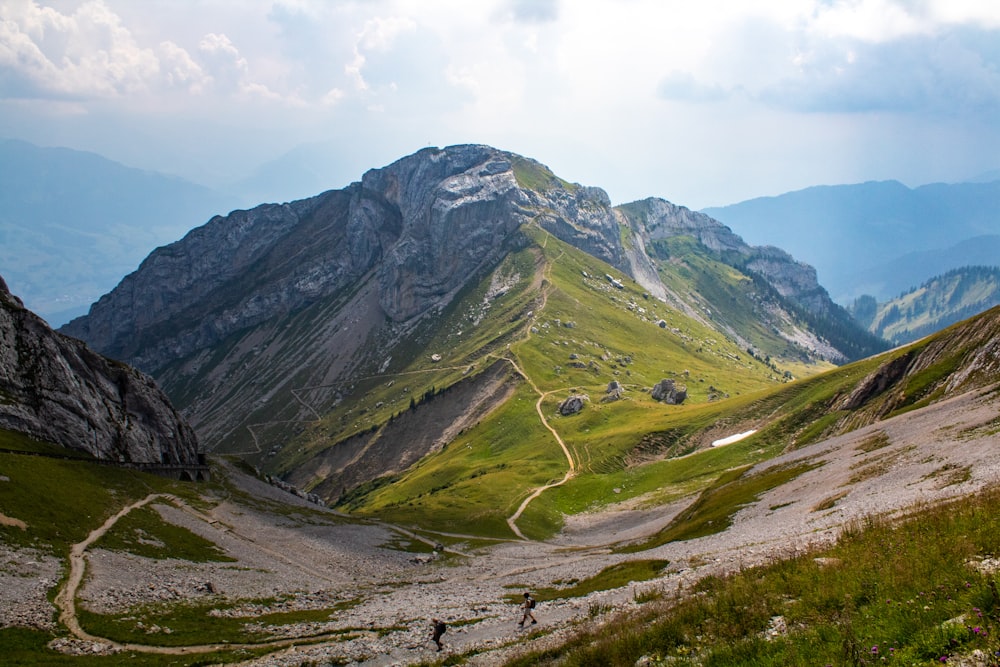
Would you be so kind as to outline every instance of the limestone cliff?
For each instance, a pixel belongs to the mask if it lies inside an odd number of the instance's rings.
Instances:
[[[25,433],[35,438],[92,454],[98,458],[122,462],[145,463],[198,463],[198,444],[194,432],[173,408],[151,378],[122,364],[98,355],[81,342],[52,331],[43,320],[25,308],[18,298],[10,294],[4,281],[0,277],[0,428]]]

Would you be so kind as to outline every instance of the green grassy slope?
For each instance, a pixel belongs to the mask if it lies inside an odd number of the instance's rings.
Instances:
[[[702,464],[697,472],[682,463],[683,472],[662,473],[654,468],[637,469],[626,463],[649,432],[691,432],[710,427],[725,411],[718,397],[750,395],[783,382],[770,366],[750,356],[721,334],[645,297],[643,290],[603,263],[538,230],[529,230],[536,242],[538,280],[523,280],[525,292],[514,290],[506,297],[532,307],[530,319],[526,314],[516,335],[503,335],[504,345],[493,345],[487,356],[509,359],[526,377],[513,398],[437,452],[398,476],[357,489],[342,504],[357,512],[436,530],[511,537],[505,520],[534,488],[560,480],[569,469],[569,461],[535,409],[537,403],[546,420],[563,439],[576,467],[575,476],[562,486],[545,493],[532,503],[517,524],[525,534],[542,538],[560,528],[562,515],[663,487],[662,477],[674,475],[676,488],[662,494],[686,493],[743,457],[741,448],[732,448],[714,464]],[[454,318],[468,309],[468,300],[444,318],[437,334],[460,367],[472,362],[454,333]],[[668,377],[688,387],[689,397],[683,406],[670,406],[652,400],[650,387]],[[560,417],[557,405],[572,393],[591,397],[582,414]],[[625,389],[622,401],[602,402],[610,381],[618,381]],[[441,379],[438,373],[423,379],[405,376],[411,392]],[[481,332],[469,354],[483,355],[480,341],[491,336]],[[615,288],[606,273],[622,281],[624,288]],[[483,320],[482,327],[497,326],[498,321]],[[379,387],[386,388],[390,378],[379,379]],[[369,422],[362,420],[351,428],[364,428]],[[344,403],[342,416],[354,409]],[[502,322],[511,319],[498,309]],[[418,370],[423,361],[405,371]]]

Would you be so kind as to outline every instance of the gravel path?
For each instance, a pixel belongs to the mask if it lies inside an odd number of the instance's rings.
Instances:
[[[635,555],[611,554],[607,545],[648,535],[667,524],[684,504],[642,510],[637,502],[567,519],[564,532],[546,543],[503,542],[491,547],[455,546],[471,556],[416,554],[391,547],[409,539],[388,525],[345,523],[339,516],[251,478],[233,477],[257,502],[222,499],[202,517],[163,501],[150,504],[166,518],[214,541],[238,562],[205,564],[148,559],[100,550],[88,550],[88,569],[78,603],[102,612],[121,611],[139,603],[162,600],[279,598],[280,605],[266,609],[250,604],[236,611],[252,617],[266,610],[330,607],[338,602],[357,602],[325,623],[292,628],[303,635],[352,628],[351,639],[282,649],[244,666],[320,664],[343,659],[359,665],[404,665],[477,649],[469,664],[491,666],[526,648],[553,642],[594,611],[630,607],[637,593],[653,588],[668,592],[682,591],[704,575],[728,572],[833,542],[844,523],[868,515],[892,515],[918,504],[964,495],[1000,481],[999,400],[996,393],[980,392],[958,396],[926,408],[784,455],[757,468],[808,460],[824,464],[767,494],[738,513],[731,528],[721,534],[667,545]],[[536,611],[541,633],[517,628],[519,612],[502,596],[571,579],[583,579],[627,558],[663,558],[672,563],[662,578],[580,598],[545,602]],[[32,624],[27,619],[53,615],[45,594],[58,562],[0,549],[0,625]],[[429,639],[431,616],[448,621],[444,653],[436,654]],[[865,453],[858,447],[880,433],[889,445]],[[16,599],[22,610],[12,615],[8,605]],[[62,642],[66,650],[81,650],[71,642]],[[35,611],[24,611],[26,598]]]

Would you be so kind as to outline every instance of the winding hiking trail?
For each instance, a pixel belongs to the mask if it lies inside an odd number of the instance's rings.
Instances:
[[[554,392],[542,392],[533,381],[518,365],[512,358],[501,357],[514,368],[516,372],[524,378],[539,396],[535,406],[536,411],[543,426],[551,432],[564,453],[568,463],[568,469],[564,476],[561,480],[533,489],[520,505],[514,514],[507,518],[507,524],[515,535],[522,540],[527,540],[516,524],[517,521],[531,502],[542,494],[545,490],[560,486],[575,476],[576,472],[576,464],[570,451],[557,431],[548,422],[542,409],[542,404],[546,396]]]
[[[528,540],[516,523],[532,502],[547,490],[563,485],[574,477],[577,471],[577,463],[566,444],[557,431],[549,422],[541,408],[546,397],[559,390],[543,392],[512,357],[491,354],[490,356],[507,362],[532,388],[539,396],[535,408],[540,422],[553,436],[565,455],[568,464],[568,468],[562,479],[528,490],[527,494],[513,514],[505,520],[514,535],[521,540]],[[233,453],[238,455],[251,454],[259,454],[262,450],[255,430],[256,426],[268,426],[276,424],[309,423],[321,420],[321,416],[308,400],[301,394],[318,389],[340,388],[342,384],[328,384],[296,387],[290,392],[298,403],[313,416],[313,420],[289,420],[277,422],[264,422],[247,425],[253,444],[253,450]],[[464,370],[469,366],[450,366],[388,374],[380,374],[362,377],[357,380],[392,378],[428,373],[435,373],[444,370]],[[541,273],[541,279],[537,280],[538,284],[545,285],[553,263],[548,261]],[[542,288],[540,292],[539,312],[544,311],[548,298],[548,289]],[[530,327],[526,327],[523,335],[524,339],[530,338]],[[547,232],[541,245],[544,249],[550,236]],[[355,458],[362,456],[365,451],[360,451]],[[424,539],[412,534],[415,539]]]

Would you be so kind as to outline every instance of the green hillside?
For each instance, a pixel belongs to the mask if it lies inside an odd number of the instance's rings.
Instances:
[[[446,351],[437,363],[422,354],[408,365],[358,383],[357,390],[285,449],[295,454],[281,461],[285,470],[364,431],[379,433],[387,419],[403,419],[443,394],[451,384],[501,361],[515,386],[512,396],[438,450],[404,471],[372,481],[341,496],[339,506],[366,515],[436,530],[511,537],[508,519],[533,489],[569,479],[533,500],[516,522],[525,535],[542,539],[560,529],[563,515],[648,493],[648,502],[663,502],[696,490],[730,467],[757,460],[773,449],[756,440],[672,462],[659,459],[705,446],[712,438],[729,436],[754,418],[730,416],[741,407],[749,413],[758,403],[751,398],[787,382],[782,358],[753,356],[723,334],[655,300],[614,269],[539,230],[527,230],[536,243],[510,259],[438,318],[415,349]],[[752,316],[739,290],[751,280],[692,251],[688,261],[668,275],[676,287],[692,284],[708,271],[719,275],[718,283],[734,291],[727,310],[723,297],[713,297],[734,321]],[[666,405],[650,398],[651,387],[666,378],[686,387],[689,395],[682,405]],[[590,397],[581,414],[560,416],[557,406],[572,393]],[[480,309],[483,293],[499,280],[511,288],[484,313]],[[780,337],[758,328],[759,347],[775,349]],[[620,400],[606,400],[608,385],[615,380],[625,389]]]

